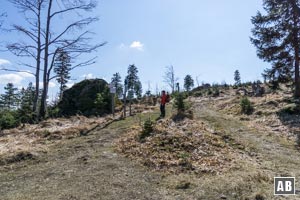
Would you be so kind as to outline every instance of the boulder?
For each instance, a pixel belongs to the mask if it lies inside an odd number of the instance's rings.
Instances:
[[[89,80],[84,80],[76,84],[71,88],[64,91],[63,96],[61,100],[58,105],[59,110],[61,115],[68,116],[80,114],[87,116],[96,115],[101,115],[106,114],[111,112],[111,97],[108,84],[105,80],[101,79],[87,79]]]

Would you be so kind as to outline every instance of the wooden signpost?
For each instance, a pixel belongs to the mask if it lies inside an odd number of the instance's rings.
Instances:
[[[114,85],[112,83],[108,86],[110,87],[110,91],[112,100],[112,112],[114,118],[115,115],[115,99],[116,87],[114,87]]]

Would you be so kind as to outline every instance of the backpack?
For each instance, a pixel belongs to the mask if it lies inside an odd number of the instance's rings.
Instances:
[[[170,95],[166,95],[166,102],[169,103],[170,101]]]

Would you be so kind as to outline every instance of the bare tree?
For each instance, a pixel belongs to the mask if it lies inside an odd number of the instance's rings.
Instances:
[[[198,88],[200,86],[199,77],[199,75],[197,75],[196,77],[196,81]]]
[[[91,0],[8,0],[11,2],[23,13],[28,26],[24,27],[19,25],[13,25],[13,30],[18,31],[28,38],[30,42],[21,42],[8,44],[7,47],[11,52],[18,56],[23,56],[32,57],[35,61],[35,66],[24,64],[22,65],[35,69],[36,87],[35,111],[37,112],[38,95],[40,78],[42,78],[43,83],[43,87],[39,112],[39,117],[44,118],[46,114],[47,102],[47,98],[49,83],[52,79],[56,78],[56,75],[52,76],[54,62],[60,50],[67,52],[71,57],[74,60],[84,53],[89,53],[94,51],[105,44],[103,43],[90,45],[92,38],[92,32],[83,30],[89,25],[99,19],[95,17],[84,17],[83,12],[87,12],[91,11],[96,7],[96,3]],[[95,57],[73,66],[71,69],[88,65],[95,63]],[[60,22],[59,25],[56,25],[61,16],[72,16],[73,22],[69,23],[64,23]]]
[[[93,32],[85,31],[75,35],[75,30],[80,30],[84,28],[99,19],[95,17],[82,18],[81,12],[87,12],[91,11],[96,7],[96,3],[94,1],[80,0],[62,0],[60,1],[48,0],[47,8],[45,38],[44,64],[43,71],[43,91],[41,101],[40,116],[45,118],[47,105],[46,99],[47,100],[48,89],[50,80],[55,77],[51,77],[51,73],[53,68],[54,61],[59,49],[61,49],[69,53],[74,59],[84,53],[89,53],[94,51],[98,48],[104,45],[104,43],[91,45],[89,44],[92,38],[90,36]],[[66,25],[62,30],[62,31],[55,34],[54,27],[56,26],[51,26],[58,16],[63,15],[73,14],[77,14],[78,18],[71,23]],[[85,62],[75,66],[73,69],[77,67],[82,66],[93,64],[95,61],[95,57]],[[53,3],[62,3],[58,7],[61,9],[57,10],[53,9]]]
[[[2,19],[8,15],[5,13],[0,13],[0,28],[2,27],[4,20]]]
[[[164,78],[164,82],[168,84],[168,86],[171,88],[172,94],[175,90],[176,83],[179,79],[175,77],[175,74],[174,69],[172,65],[168,66],[167,65],[165,73],[163,77]]]
[[[26,27],[19,25],[14,24],[12,31],[16,31],[20,33],[30,40],[18,42],[11,43],[7,44],[7,49],[15,55],[22,57],[30,57],[34,59],[35,65],[24,63],[20,63],[24,66],[35,69],[35,73],[31,73],[35,76],[35,95],[33,105],[33,111],[37,113],[37,107],[40,88],[39,84],[40,82],[40,74],[41,58],[41,54],[44,49],[41,41],[42,37],[42,10],[44,6],[45,0],[9,0],[12,4],[16,6],[23,15],[28,26]],[[26,72],[28,70],[22,70]],[[4,70],[9,70],[8,68]]]

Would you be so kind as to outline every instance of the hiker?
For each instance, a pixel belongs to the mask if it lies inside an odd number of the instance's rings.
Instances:
[[[165,91],[163,90],[162,92],[160,105],[160,109],[161,113],[160,118],[164,118],[165,116],[165,105],[167,102],[167,96]]]

